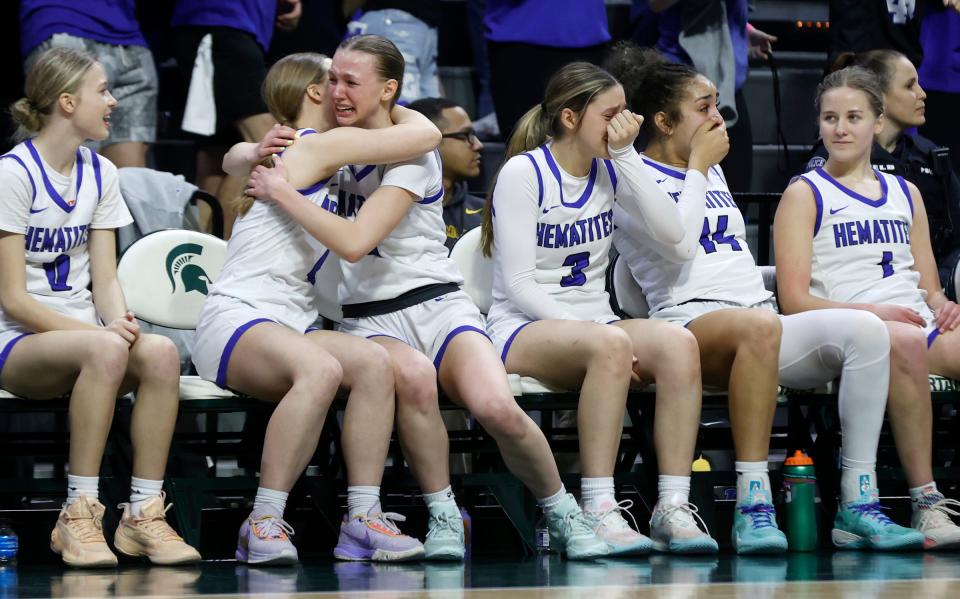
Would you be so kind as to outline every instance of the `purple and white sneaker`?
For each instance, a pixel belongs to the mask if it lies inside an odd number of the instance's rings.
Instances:
[[[268,506],[255,511],[245,520],[240,529],[238,537],[238,544],[235,556],[238,562],[254,565],[290,565],[298,563],[298,553],[290,538],[294,533],[293,528],[282,519],[282,514]]]
[[[371,508],[365,516],[361,515],[353,518],[345,517],[341,525],[338,542],[334,550],[334,556],[340,560],[386,562],[415,560],[423,557],[424,549],[422,543],[416,539],[402,534],[394,522],[405,522],[405,517],[399,514],[388,512],[382,512],[379,503]]]

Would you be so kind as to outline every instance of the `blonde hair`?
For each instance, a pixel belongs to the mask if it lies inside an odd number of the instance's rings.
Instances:
[[[538,147],[550,139],[559,140],[566,132],[560,118],[562,111],[569,108],[578,115],[574,133],[579,129],[585,111],[596,96],[620,83],[610,73],[593,64],[585,62],[574,62],[564,66],[551,77],[546,88],[544,101],[527,111],[514,128],[508,142],[504,158],[489,187],[482,221],[481,242],[484,254],[490,257],[493,244],[492,209],[493,195],[500,169],[511,157]]]
[[[371,34],[364,34],[347,38],[341,42],[338,49],[367,53],[375,57],[377,74],[384,80],[396,80],[397,88],[390,102],[391,110],[401,96],[405,67],[405,62],[402,54],[393,42],[382,36]]]
[[[318,53],[305,52],[288,55],[276,62],[267,73],[261,89],[261,94],[271,115],[282,125],[291,126],[299,119],[304,95],[311,84],[324,85],[327,81],[330,62],[330,58]],[[253,205],[254,199],[242,193],[235,202],[235,208],[238,215],[245,215]],[[270,168],[274,165],[271,157],[267,157],[259,163]]]
[[[815,107],[818,113],[821,111],[823,96],[830,90],[845,87],[863,92],[875,117],[881,116],[884,112],[883,89],[880,80],[875,73],[865,68],[857,66],[849,66],[829,73],[817,87],[815,99]]]
[[[92,55],[84,51],[65,48],[51,48],[42,54],[28,71],[24,88],[25,95],[10,106],[11,116],[18,126],[13,138],[18,142],[36,134],[47,124],[61,95],[65,93],[76,94],[79,90],[82,79],[86,73],[97,61]]]

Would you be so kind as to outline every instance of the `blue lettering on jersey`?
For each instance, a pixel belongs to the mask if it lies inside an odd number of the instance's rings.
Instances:
[[[910,245],[909,224],[901,220],[878,219],[842,222],[833,225],[835,248],[860,245],[893,243]]]
[[[547,223],[538,223],[537,232],[537,246],[547,248],[563,248],[574,247],[609,237],[613,231],[613,211],[610,210],[588,218],[578,220],[572,223],[555,224]]]
[[[25,249],[29,252],[52,252],[63,253],[87,243],[88,225],[76,226],[50,229],[39,227],[28,227],[25,236]]]
[[[336,214],[338,213],[338,199],[336,195],[332,196],[328,193],[321,204],[321,208],[331,213]]]
[[[723,190],[707,190],[705,200],[707,208],[738,208],[730,193]]]
[[[348,218],[355,216],[367,199],[359,194],[349,193],[346,197],[345,201],[337,208],[341,216]]]

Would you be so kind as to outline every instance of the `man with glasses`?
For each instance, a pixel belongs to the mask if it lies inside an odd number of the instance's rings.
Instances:
[[[477,137],[471,119],[464,109],[453,101],[443,98],[424,98],[411,103],[408,107],[425,115],[440,129],[443,138],[439,147],[442,164],[444,195],[443,204],[447,238],[446,245],[450,249],[463,233],[481,224],[484,199],[468,193],[467,180],[479,176],[482,144]]]

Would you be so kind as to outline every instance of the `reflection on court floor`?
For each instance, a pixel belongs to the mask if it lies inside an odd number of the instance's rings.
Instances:
[[[58,566],[22,566],[0,570],[0,597],[195,597],[214,596],[225,599],[243,596],[267,595],[273,598],[346,596],[477,598],[551,597],[591,599],[629,597],[740,599],[815,598],[882,599],[914,596],[929,599],[960,597],[960,554],[829,552],[773,557],[748,557],[728,555],[709,557],[686,557],[655,555],[646,558],[569,562],[552,555],[516,561],[477,558],[467,563],[436,563],[381,564],[308,560],[294,568],[251,568],[230,562],[207,562],[192,568],[147,567],[133,564],[107,571],[66,570]]]

